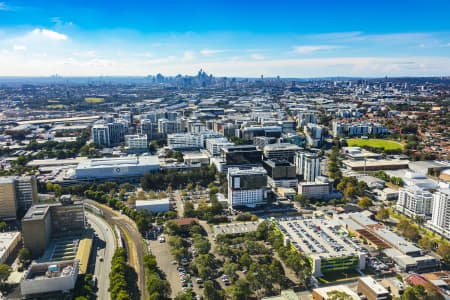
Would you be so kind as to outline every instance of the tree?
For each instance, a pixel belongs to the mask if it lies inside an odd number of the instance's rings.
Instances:
[[[376,215],[376,219],[381,221],[384,220],[388,219],[389,217],[389,209],[385,208],[380,208],[377,213]]]
[[[222,293],[221,290],[215,287],[213,281],[209,280],[208,280],[204,282],[204,294],[205,300],[220,300],[224,298]]]
[[[0,221],[0,230],[3,232],[7,227],[7,223],[3,221]]]
[[[432,250],[433,248],[433,241],[429,237],[424,235],[418,242],[419,246],[427,250]]]
[[[437,252],[444,260],[448,265],[450,262],[450,245],[447,243],[444,242],[440,244],[437,250]]]
[[[328,297],[328,299],[333,300],[350,300],[354,299],[348,294],[344,292],[335,290],[336,291],[331,291],[327,293]]]
[[[367,209],[372,206],[373,206],[373,205],[372,201],[367,197],[365,195],[363,198],[362,196],[358,202],[358,206],[362,208],[363,209]]]
[[[0,282],[4,282],[10,275],[12,271],[12,270],[8,265],[4,264],[0,264]]]
[[[20,249],[18,253],[18,258],[21,264],[24,265],[28,263],[31,259],[31,253],[29,249],[24,247]]]
[[[231,289],[230,293],[233,300],[243,300],[248,299],[249,295],[250,297],[252,293],[249,283],[246,280],[242,279],[238,279],[240,280],[237,280],[233,287]]]

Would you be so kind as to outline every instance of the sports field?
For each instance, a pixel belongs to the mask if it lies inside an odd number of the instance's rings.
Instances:
[[[106,100],[104,98],[96,97],[86,97],[85,100],[85,102],[92,103],[102,103]]]
[[[380,139],[348,139],[347,142],[348,146],[351,146],[364,147],[364,146],[376,148],[382,148],[385,150],[400,150],[404,149],[402,144],[395,141]]]

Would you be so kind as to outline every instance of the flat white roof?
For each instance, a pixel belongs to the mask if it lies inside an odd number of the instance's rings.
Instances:
[[[157,156],[125,156],[127,157],[107,158],[91,159],[87,159],[82,161],[78,164],[77,169],[92,168],[118,167],[142,166],[145,165],[159,165],[159,160]]]
[[[5,254],[20,236],[20,232],[16,231],[12,232],[6,232],[0,233],[0,257],[3,257]]]
[[[157,205],[170,204],[170,199],[168,198],[164,198],[162,199],[142,200],[136,200],[136,204],[135,202],[136,207],[140,206]]]
[[[366,277],[360,277],[359,280],[361,281],[373,291],[378,295],[384,294],[388,294],[389,293],[387,289],[385,288],[380,284],[373,278],[369,276],[364,276]]]

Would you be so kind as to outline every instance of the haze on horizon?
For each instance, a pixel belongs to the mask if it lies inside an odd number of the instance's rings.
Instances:
[[[444,0],[428,1],[395,1],[381,0],[373,4],[362,1],[257,1],[172,1],[168,3],[160,1],[68,1],[44,0],[38,1],[0,0],[0,76],[48,76],[54,74],[65,76],[142,76],[159,73],[167,75],[192,74],[202,68],[217,76],[256,77],[260,76],[307,77],[352,76],[356,77],[403,76],[450,76],[450,25],[447,14],[450,9],[450,2]]]

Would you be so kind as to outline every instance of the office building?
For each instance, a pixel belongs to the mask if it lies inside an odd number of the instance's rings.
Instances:
[[[246,169],[232,168],[228,169],[228,173],[227,177],[228,181],[228,199],[229,207],[235,208],[238,207],[249,207],[253,208],[266,202],[267,194],[267,173],[264,168],[259,167],[255,167],[250,169]]]
[[[82,202],[67,202],[63,203],[41,204],[32,206],[25,215],[22,220],[22,234],[24,246],[29,249],[34,258],[41,256],[47,247],[52,237],[57,236],[67,235],[71,233],[84,231],[86,222],[85,217],[84,207]]]
[[[425,220],[430,218],[432,209],[433,196],[431,193],[416,186],[407,186],[399,190],[399,196],[396,207],[396,210],[402,213],[407,216],[412,217],[420,217]]]
[[[182,125],[180,120],[171,120],[167,119],[163,118],[165,119],[159,119],[157,125],[158,123],[158,132],[165,135],[171,134],[178,133],[182,132]]]
[[[282,127],[280,126],[249,126],[251,127],[246,127],[240,130],[241,134],[240,137],[246,140],[253,140],[255,136],[256,137],[258,136],[273,137],[277,138],[281,137],[282,131]]]
[[[431,220],[427,221],[427,227],[440,234],[450,239],[450,189],[441,189],[436,191],[433,195],[432,208]]]
[[[158,135],[158,125],[157,123],[153,123],[151,120],[146,119],[142,119],[139,125],[138,130],[139,128],[138,132],[142,135],[147,135],[147,138],[150,140],[154,138],[154,137]]]
[[[295,160],[296,172],[300,177],[303,181],[311,182],[315,181],[316,177],[321,175],[321,161],[317,154],[308,152],[297,152],[295,155]]]
[[[75,286],[78,277],[79,269],[79,260],[68,260],[66,261],[39,263],[32,263],[24,273],[20,283],[20,290],[22,295],[27,298],[35,298],[36,295],[54,292],[64,292],[69,293]]]
[[[80,162],[74,171],[74,179],[91,180],[113,178],[117,178],[122,177],[126,178],[143,176],[147,172],[154,172],[159,171],[160,167],[158,156],[147,155],[149,156],[133,156],[110,158],[87,159]]]
[[[300,112],[298,115],[298,126],[302,128],[307,124],[310,123],[317,124],[317,115],[313,113],[305,112]]]
[[[221,158],[227,166],[231,166],[248,167],[260,165],[262,161],[262,151],[258,150],[255,146],[249,145],[237,145],[233,146],[221,148]]]
[[[386,300],[390,299],[390,292],[379,283],[373,278],[369,276],[363,276],[365,277],[360,277],[358,280],[357,288],[357,292],[365,296],[367,300]]]
[[[290,162],[294,162],[294,159],[295,153],[302,149],[298,146],[293,144],[287,143],[277,143],[275,144],[271,144],[264,146],[263,154],[266,159],[273,159],[286,160]]]
[[[18,231],[15,231],[11,232],[4,232],[0,233],[0,264],[4,264],[10,257],[18,247],[21,241],[21,233]]]
[[[94,143],[105,146],[110,146],[110,142],[109,129],[107,125],[102,121],[101,122],[99,121],[98,123],[94,124],[91,130],[92,139]]]
[[[147,135],[143,134],[138,134],[134,135],[125,135],[125,144],[128,149],[133,150],[145,150],[148,148],[148,144]]]
[[[200,135],[199,134],[185,133],[177,133],[175,134],[168,134],[167,137],[167,142],[169,149],[174,150],[197,149],[203,148],[202,147],[202,139]]]
[[[304,132],[306,136],[307,145],[314,148],[317,148],[322,146],[324,132],[323,134],[323,128],[319,125],[312,123],[308,123],[308,124],[304,126]]]
[[[5,220],[17,218],[17,212],[24,212],[38,200],[37,185],[36,178],[33,176],[25,176],[19,177],[10,176],[6,177],[0,177],[0,218]]]
[[[330,198],[332,191],[332,185],[325,177],[317,176],[314,182],[298,182],[298,194],[307,197],[308,199],[321,200]]]
[[[267,160],[263,162],[263,167],[266,171],[268,175],[268,186],[272,188],[280,188],[278,187],[287,188],[297,188],[297,181],[295,169],[295,166],[290,163],[286,160]]]
[[[211,155],[214,156],[219,156],[221,148],[230,146],[234,146],[234,144],[235,143],[229,142],[227,138],[221,137],[223,138],[219,138],[207,139],[206,142],[206,148]]]

